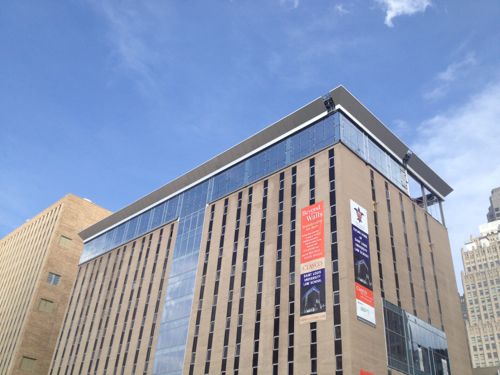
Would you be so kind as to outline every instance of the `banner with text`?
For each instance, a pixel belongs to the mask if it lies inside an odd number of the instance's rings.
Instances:
[[[304,208],[301,211],[301,239],[300,262],[301,266],[300,273],[300,324],[326,319],[325,280],[324,236],[324,209],[322,201]]]
[[[375,315],[373,289],[369,243],[367,215],[367,211],[355,202],[350,200],[351,219],[352,229],[352,238],[354,265],[355,285],[356,305],[357,317],[374,325],[376,324]]]

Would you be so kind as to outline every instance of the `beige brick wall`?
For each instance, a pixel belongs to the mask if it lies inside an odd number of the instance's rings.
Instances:
[[[58,341],[57,348],[51,366],[51,374],[107,373],[115,371],[129,373],[151,372],[153,364],[153,357],[161,315],[170,263],[170,255],[174,246],[177,223],[175,222],[157,229],[81,265],[71,301],[66,312],[65,324]]]
[[[29,372],[21,369],[22,357],[36,359],[32,373],[47,373],[70,294],[76,275],[78,262],[84,245],[78,235],[80,231],[99,220],[109,215],[108,211],[88,201],[70,194],[48,208],[0,241],[0,278],[3,282],[0,287],[1,304],[0,331],[6,334],[0,340],[0,373],[11,374],[24,374]],[[41,299],[53,302],[53,308],[51,312],[38,311]],[[59,285],[51,285],[47,282],[49,272],[60,275]]]

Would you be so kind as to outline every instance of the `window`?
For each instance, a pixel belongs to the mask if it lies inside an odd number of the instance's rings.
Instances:
[[[36,359],[23,356],[21,361],[21,365],[20,368],[25,371],[33,372],[35,370],[36,360]]]
[[[54,302],[46,299],[41,299],[39,303],[38,310],[42,312],[46,312],[49,313],[53,311],[54,307]]]
[[[60,280],[60,275],[55,274],[51,272],[49,272],[47,282],[51,285],[58,285]]]

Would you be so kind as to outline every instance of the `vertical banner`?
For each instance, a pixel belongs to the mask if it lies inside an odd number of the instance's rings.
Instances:
[[[300,323],[303,324],[326,319],[325,282],[324,234],[324,208],[322,201],[304,208],[301,211],[301,223],[300,280]]]
[[[375,315],[373,289],[369,243],[367,215],[367,211],[362,207],[352,200],[350,200],[351,219],[352,229],[352,238],[354,265],[356,307],[357,317],[374,325],[376,324]]]

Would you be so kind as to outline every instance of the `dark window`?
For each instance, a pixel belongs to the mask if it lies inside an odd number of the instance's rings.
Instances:
[[[56,273],[49,272],[47,282],[52,285],[58,285],[60,281],[60,275],[54,274]]]

